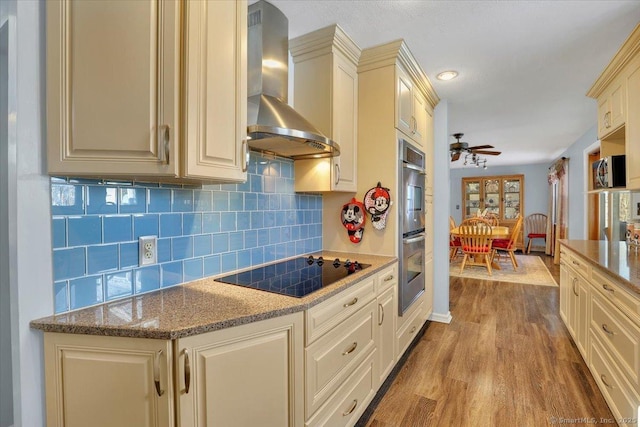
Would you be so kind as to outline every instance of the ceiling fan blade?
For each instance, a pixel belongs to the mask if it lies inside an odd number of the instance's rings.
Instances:
[[[456,154],[455,152],[451,158],[452,163],[453,161],[457,161],[460,157],[460,153],[458,151]]]
[[[490,155],[498,155],[502,153],[499,151],[493,151],[477,150],[473,150],[473,152],[477,154]]]
[[[494,148],[494,146],[490,145],[478,145],[480,146],[476,146],[468,147],[469,150],[476,150],[481,149]]]

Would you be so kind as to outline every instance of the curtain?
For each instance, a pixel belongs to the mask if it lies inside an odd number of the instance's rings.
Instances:
[[[549,169],[548,178],[550,199],[548,220],[547,225],[547,242],[545,252],[550,255],[554,255],[554,264],[559,264],[559,240],[567,238],[568,220],[568,176],[567,172],[568,166],[568,158],[563,157],[555,162]]]

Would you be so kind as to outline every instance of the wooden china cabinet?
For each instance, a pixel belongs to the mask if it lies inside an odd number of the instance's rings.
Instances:
[[[524,175],[502,175],[498,176],[468,177],[462,179],[462,204],[463,210],[462,215],[463,219],[477,216],[479,212],[494,213],[498,218],[501,226],[514,227],[518,214],[524,213]],[[521,251],[524,247],[523,232],[521,228],[517,242],[517,246]]]

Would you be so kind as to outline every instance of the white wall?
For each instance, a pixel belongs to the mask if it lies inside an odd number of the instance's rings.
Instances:
[[[449,265],[448,258],[449,236],[449,227],[448,223],[450,194],[449,165],[449,151],[448,104],[446,100],[442,100],[436,107],[434,113],[434,208],[434,245],[433,258],[434,280],[434,307],[431,319],[442,322],[450,323],[451,317],[449,306]]]
[[[547,214],[549,186],[547,179],[548,168],[550,164],[544,164],[524,165],[491,167],[489,158],[489,165],[486,170],[470,166],[462,168],[451,169],[451,186],[450,213],[454,218],[458,225],[462,219],[462,178],[467,177],[482,176],[503,175],[524,174],[524,179],[525,183],[524,188],[525,195],[524,200],[524,216],[538,212]]]
[[[14,426],[35,427],[45,425],[44,408],[44,380],[42,334],[29,328],[30,320],[53,314],[53,297],[51,257],[50,189],[49,179],[45,174],[44,146],[45,142],[45,108],[44,104],[45,76],[44,17],[45,3],[32,0],[3,0],[0,12],[0,23],[8,19],[13,19],[15,23],[10,39],[9,56],[15,57],[15,62],[10,64],[9,74],[15,76],[9,90],[8,186],[9,254],[1,254],[10,267],[11,333],[14,412]]]
[[[597,125],[594,124],[591,128],[568,148],[560,157],[565,157],[569,158],[568,167],[568,180],[569,184],[568,197],[569,201],[568,205],[568,239],[586,239],[585,214],[587,208],[585,194],[585,181],[588,176],[585,171],[586,167],[586,163],[584,159],[584,153],[585,149],[593,144],[597,139]]]

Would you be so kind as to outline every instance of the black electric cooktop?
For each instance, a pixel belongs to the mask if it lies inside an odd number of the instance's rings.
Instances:
[[[370,266],[370,264],[361,264],[356,261],[346,260],[342,261],[337,258],[333,260],[325,260],[321,257],[316,258],[310,256],[297,258],[218,278],[216,280],[220,282],[237,285],[295,297],[302,297],[331,284],[347,276]]]

